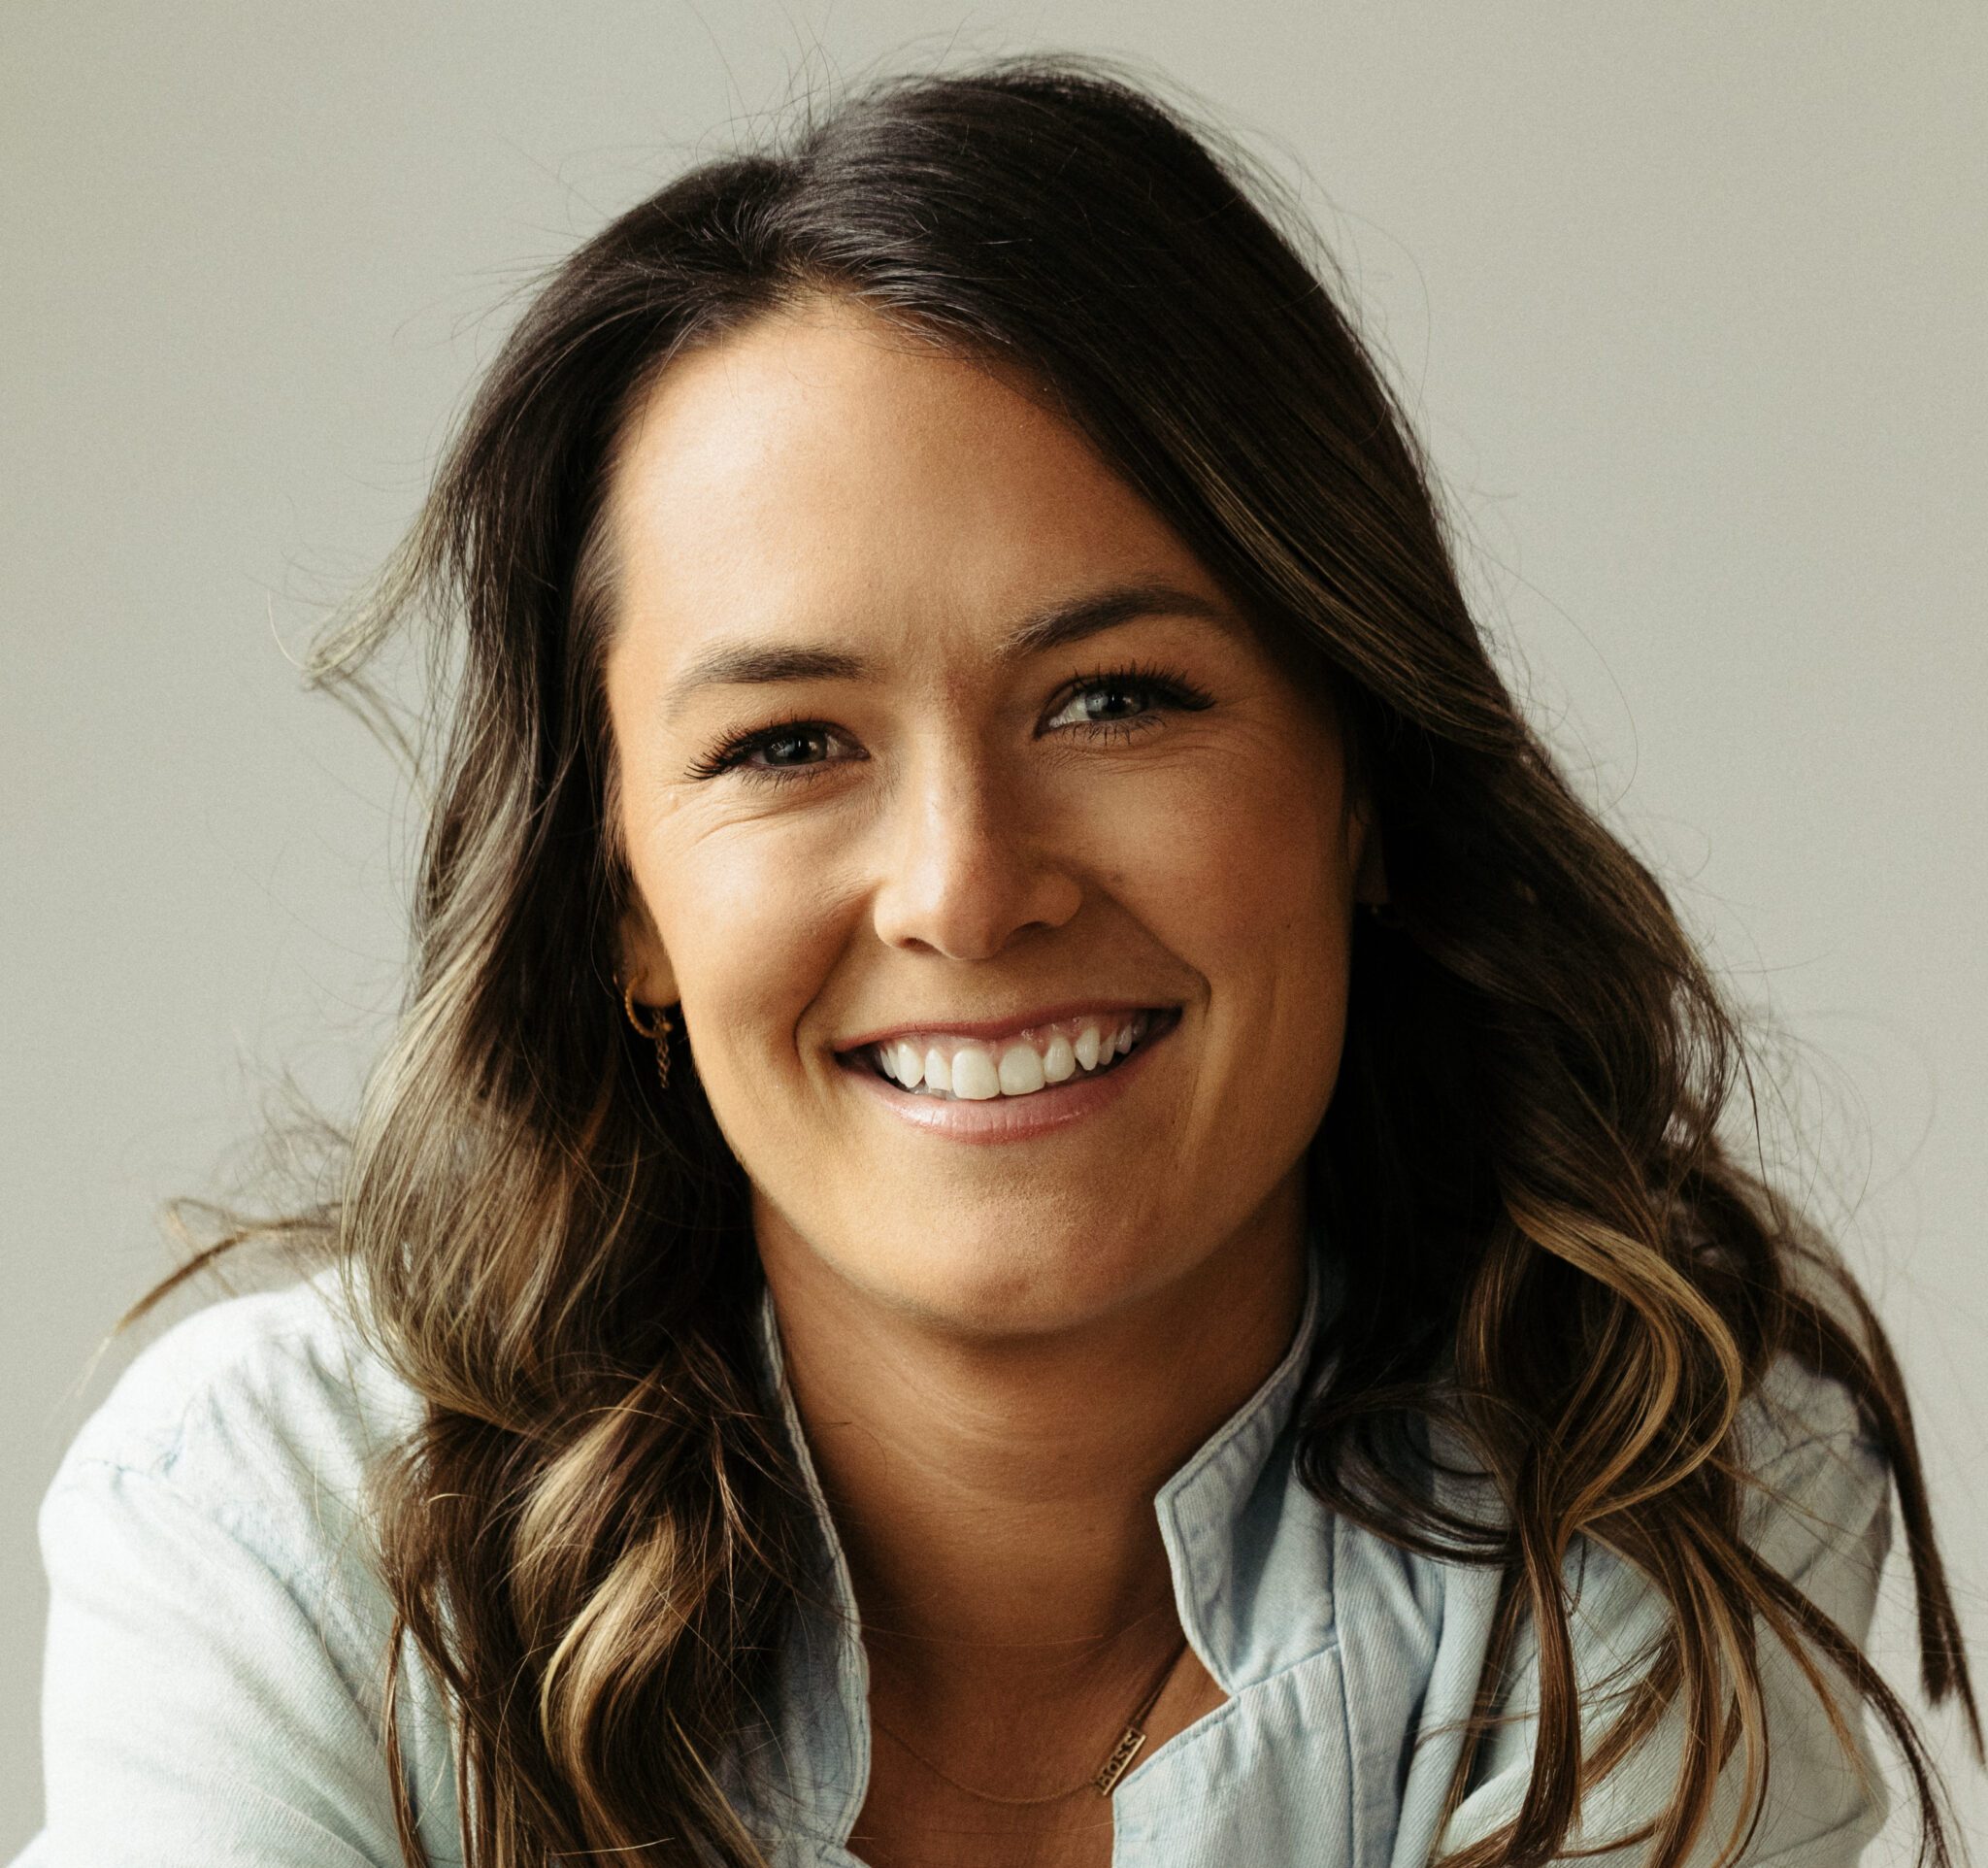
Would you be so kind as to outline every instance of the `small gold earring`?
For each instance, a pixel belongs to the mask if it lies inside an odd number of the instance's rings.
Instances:
[[[646,1025],[639,1015],[631,981],[623,985],[623,1008],[629,1022],[638,1034],[654,1044],[660,1084],[667,1091],[670,1075],[670,1055],[669,1039],[674,1027],[672,1020],[660,1007],[653,1009],[653,1021]]]

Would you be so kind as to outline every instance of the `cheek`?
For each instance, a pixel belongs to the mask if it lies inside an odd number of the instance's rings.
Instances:
[[[1350,965],[1352,884],[1337,795],[1311,798],[1260,773],[1250,781],[1173,798],[1164,818],[1153,821],[1126,880],[1129,906],[1155,937],[1203,977],[1208,997],[1206,1085],[1239,1145],[1280,1149],[1303,1140],[1330,1101],[1342,1044]]]
[[[1311,954],[1330,972],[1344,965],[1353,890],[1337,797],[1310,797],[1288,783],[1288,765],[1268,773],[1252,763],[1199,782],[1157,787],[1141,800],[1136,820],[1120,824],[1114,866],[1143,920],[1203,969],[1225,969],[1225,956],[1276,955],[1287,964]]]
[[[801,1067],[795,1030],[845,947],[846,919],[817,853],[802,856],[780,825],[735,825],[701,832],[679,822],[652,830],[644,849],[632,851],[632,865],[673,966],[684,1024],[696,1051],[699,1070],[722,1120],[743,1118],[774,1085],[788,1087]]]

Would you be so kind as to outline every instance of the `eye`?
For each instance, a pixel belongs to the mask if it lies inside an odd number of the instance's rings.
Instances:
[[[1179,677],[1153,669],[1131,668],[1080,678],[1064,690],[1056,709],[1044,722],[1042,731],[1087,731],[1121,738],[1144,726],[1157,725],[1165,713],[1201,711],[1212,705],[1212,699]]]
[[[794,728],[783,729],[772,735],[762,736],[746,755],[746,760],[772,769],[810,764],[828,757],[831,736],[826,729],[812,723]]]
[[[823,721],[796,719],[737,734],[712,750],[689,770],[693,779],[710,779],[734,770],[752,778],[779,780],[793,775],[799,775],[827,764],[845,762],[837,750],[850,745],[836,728]]]

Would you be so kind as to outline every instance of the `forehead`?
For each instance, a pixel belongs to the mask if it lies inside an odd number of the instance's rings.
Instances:
[[[666,662],[696,655],[712,636],[763,632],[790,639],[797,629],[861,636],[872,648],[970,648],[1053,601],[1110,584],[1165,582],[1218,600],[1220,592],[1173,530],[1017,373],[944,350],[846,301],[823,299],[767,317],[674,362],[630,421],[612,474],[610,512],[618,560],[617,625]]]

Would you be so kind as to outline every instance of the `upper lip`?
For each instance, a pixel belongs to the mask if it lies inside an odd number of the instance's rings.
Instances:
[[[993,1018],[970,1019],[944,1015],[922,1019],[904,1020],[834,1042],[833,1052],[843,1054],[914,1034],[937,1034],[991,1040],[1014,1036],[1025,1030],[1059,1020],[1093,1015],[1102,1018],[1141,1012],[1169,1009],[1166,1002],[1144,999],[1084,998]]]

